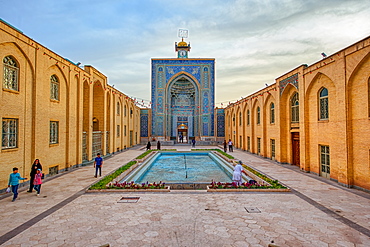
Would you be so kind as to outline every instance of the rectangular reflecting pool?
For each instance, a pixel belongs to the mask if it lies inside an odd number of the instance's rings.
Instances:
[[[120,182],[126,181],[129,182],[133,181],[136,183],[152,183],[161,181],[171,185],[172,184],[171,188],[175,185],[179,186],[179,184],[193,184],[193,187],[199,187],[200,184],[210,184],[213,180],[217,182],[232,182],[233,166],[220,158],[211,152],[167,152],[163,151],[156,154],[142,164]]]

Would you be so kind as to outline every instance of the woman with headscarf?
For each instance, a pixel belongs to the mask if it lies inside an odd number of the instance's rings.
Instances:
[[[32,165],[30,173],[30,186],[28,191],[26,192],[32,192],[32,191],[34,188],[34,179],[38,169],[40,169],[42,172],[42,166],[39,160],[40,159],[35,159],[35,160]]]
[[[149,140],[146,147],[146,150],[150,150],[151,148],[151,142]]]
[[[224,151],[226,154],[227,150],[227,143],[225,139],[223,144],[224,148]]]

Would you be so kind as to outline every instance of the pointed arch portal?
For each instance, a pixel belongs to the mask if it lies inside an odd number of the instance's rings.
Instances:
[[[167,118],[166,120],[168,128],[167,129],[167,136],[170,136],[170,139],[174,139],[178,142],[188,142],[189,139],[193,138],[198,135],[198,129],[196,123],[199,121],[196,116],[200,114],[197,106],[199,105],[199,90],[196,82],[191,78],[185,75],[180,75],[182,76],[177,77],[171,82],[170,82],[166,93],[167,97],[166,101],[167,111]]]

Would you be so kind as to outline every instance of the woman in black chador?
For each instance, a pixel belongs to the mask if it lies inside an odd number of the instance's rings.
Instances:
[[[226,154],[227,150],[227,143],[225,139],[223,144],[224,148],[224,151]]]
[[[146,147],[146,150],[150,150],[151,148],[151,142],[149,140]]]
[[[34,184],[33,184],[35,176],[35,173],[36,175],[38,169],[42,170],[42,166],[39,160],[40,159],[35,159],[34,163],[32,165],[30,175],[30,187],[28,191],[26,192],[32,192],[33,188],[34,188]]]

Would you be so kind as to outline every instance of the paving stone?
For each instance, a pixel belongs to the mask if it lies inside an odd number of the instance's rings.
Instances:
[[[25,222],[26,228],[4,243],[3,246],[80,246],[99,246],[108,242],[113,246],[251,246],[266,246],[273,240],[279,246],[357,246],[370,246],[370,236],[360,232],[361,228],[370,230],[370,197],[364,192],[343,188],[330,181],[321,181],[322,178],[300,172],[289,166],[279,165],[264,159],[237,150],[232,154],[236,157],[292,187],[298,193],[207,193],[198,191],[175,193],[127,193],[105,194],[82,193],[69,203],[61,204],[65,200],[96,180],[93,176],[93,167],[84,167],[43,183],[43,193],[48,197],[38,198],[23,191],[19,192],[22,198],[11,204],[7,198],[0,200],[0,207],[4,210],[0,211],[0,236],[5,236],[11,230],[16,230]],[[106,166],[102,173],[106,174],[139,155],[142,151],[131,149],[105,161]],[[116,203],[123,196],[137,196],[141,199],[136,203],[130,204]],[[262,211],[258,214],[248,214],[243,207],[256,207]],[[340,221],[336,217],[344,217],[350,221]],[[37,220],[37,216],[45,212],[49,212]],[[58,209],[50,211],[53,207],[61,205]],[[329,210],[324,212],[319,207]],[[17,214],[16,218],[11,216]]]

